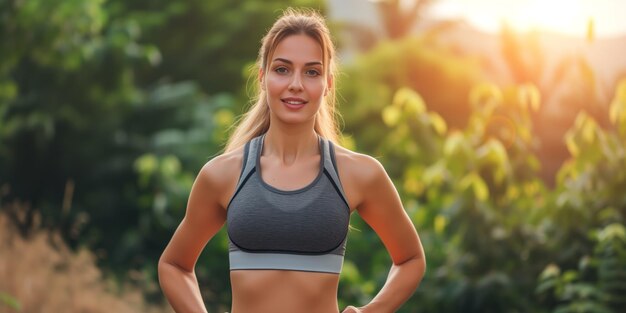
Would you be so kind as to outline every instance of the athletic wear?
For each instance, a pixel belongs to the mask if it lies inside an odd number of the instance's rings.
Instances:
[[[350,209],[337,174],[333,143],[319,136],[320,164],[318,175],[308,186],[295,190],[280,190],[262,181],[260,162],[265,133],[253,139],[245,145],[242,170],[236,190],[228,205],[227,214],[227,230],[229,238],[229,257],[231,270],[252,269],[273,269],[335,273],[341,272],[345,250],[350,214]]]

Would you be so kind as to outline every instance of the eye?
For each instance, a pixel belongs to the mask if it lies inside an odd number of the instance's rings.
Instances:
[[[279,66],[274,69],[275,72],[279,74],[284,74],[288,73],[288,69],[287,68],[283,66]]]
[[[319,70],[315,69],[310,69],[305,72],[305,75],[314,77],[316,76],[320,76],[321,74],[321,72]]]

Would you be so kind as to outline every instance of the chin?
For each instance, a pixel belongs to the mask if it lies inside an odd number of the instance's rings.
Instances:
[[[281,123],[288,124],[298,124],[313,123],[317,112],[305,112],[301,111],[295,112],[290,112],[278,109],[280,110],[275,110],[272,114],[274,119],[275,119]]]
[[[275,115],[276,120],[282,123],[287,124],[300,124],[313,123],[315,119],[315,115],[306,115],[306,116],[300,113],[298,114],[294,114],[290,112],[282,112],[280,113]]]

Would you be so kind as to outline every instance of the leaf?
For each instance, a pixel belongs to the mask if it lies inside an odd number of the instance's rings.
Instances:
[[[416,195],[420,195],[424,192],[425,186],[422,182],[417,179],[411,177],[407,177],[404,182],[403,186],[405,191]]]
[[[444,154],[447,156],[451,156],[458,153],[459,151],[463,149],[463,145],[465,144],[465,140],[463,134],[459,132],[454,132],[448,136],[444,144]]]
[[[560,269],[558,265],[554,263],[550,263],[550,264],[546,266],[540,275],[540,280],[544,280],[558,277],[560,274]]]
[[[435,217],[434,224],[434,229],[437,234],[442,234],[445,229],[448,222],[445,216],[439,215],[439,214]]]
[[[539,89],[533,84],[526,84],[519,87],[518,92],[519,101],[523,109],[530,109],[535,112],[539,111],[541,98]]]
[[[576,142],[574,133],[570,131],[568,131],[565,135],[565,141],[567,148],[569,152],[573,157],[577,157],[580,153],[580,150],[577,143]]]
[[[150,153],[146,153],[135,160],[134,165],[135,170],[139,173],[139,182],[140,186],[145,187],[148,183],[150,179],[157,169],[159,162],[156,156]]]
[[[0,108],[2,107],[3,103],[9,102],[14,98],[15,98],[18,93],[18,87],[14,82],[9,80],[4,80],[6,81],[0,81]],[[3,115],[2,109],[0,109],[0,117],[4,116]]]
[[[388,127],[392,127],[396,126],[401,117],[401,112],[399,109],[394,106],[387,106],[383,109],[382,113],[382,117],[383,121]]]
[[[495,84],[487,83],[482,83],[484,84],[479,84],[472,88],[470,92],[470,104],[476,109],[490,113],[494,107],[501,104],[503,99],[503,95],[501,91]]]
[[[508,156],[505,148],[499,141],[491,139],[477,149],[476,153],[485,166],[494,167],[494,178],[497,183],[502,183],[508,174],[509,172],[509,167]]]
[[[162,56],[160,51],[159,51],[158,47],[152,45],[148,45],[143,48],[143,52],[144,56],[152,66],[156,66],[162,63]]]
[[[614,223],[607,226],[598,233],[598,238],[600,242],[617,240],[621,241],[626,242],[626,229],[622,224]]]
[[[478,174],[474,173],[471,173],[462,178],[458,185],[464,190],[471,188],[473,193],[478,200],[482,201],[486,201],[489,196],[489,190],[486,184],[482,178]]]
[[[430,117],[430,122],[433,127],[437,133],[441,136],[445,135],[445,134],[447,130],[447,125],[444,119],[438,114],[434,112],[428,112],[428,116]]]
[[[227,127],[233,124],[235,119],[234,115],[231,110],[225,109],[220,109],[214,114],[213,118],[215,123],[221,127]]]
[[[589,144],[595,143],[594,142],[595,137],[594,135],[596,131],[597,127],[597,125],[594,120],[590,117],[586,116],[585,122],[583,123],[582,132],[582,137],[583,141]]]
[[[562,278],[564,282],[572,282],[578,279],[579,275],[579,273],[573,270],[569,270],[565,272],[564,273],[562,277]]]
[[[430,166],[425,169],[422,178],[423,182],[429,187],[440,185],[443,181],[445,176],[446,168],[443,161],[439,161],[434,164]]]
[[[535,291],[538,294],[544,293],[547,291],[556,287],[558,282],[557,280],[552,278],[553,279],[547,279],[543,281],[540,282]]]
[[[616,89],[614,98],[611,103],[609,110],[609,116],[610,120],[614,125],[618,126],[618,131],[622,136],[626,136],[626,79],[622,79],[619,83]]]
[[[515,185],[509,185],[509,187],[507,189],[506,194],[507,198],[512,199],[512,200],[517,199],[520,195],[520,189]]]
[[[417,114],[421,114],[426,112],[426,107],[425,103],[423,99],[418,93],[411,89],[406,87],[404,88],[400,88],[395,94],[392,103],[393,107],[402,108],[409,116],[413,116]]]
[[[135,169],[140,173],[151,173],[155,172],[157,168],[159,163],[157,158],[154,154],[148,153],[139,157],[135,162]]]
[[[409,88],[404,87],[397,90],[393,96],[392,105],[401,108],[406,100],[412,96],[413,91]]]
[[[180,173],[182,167],[180,162],[178,158],[174,155],[168,155],[163,158],[160,163],[160,170],[162,175],[166,177],[172,177]]]

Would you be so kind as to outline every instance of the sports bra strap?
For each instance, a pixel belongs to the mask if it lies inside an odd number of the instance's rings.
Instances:
[[[341,183],[339,177],[337,169],[334,151],[334,146],[331,140],[323,139],[325,158],[324,156],[325,162],[324,166],[327,173],[330,177],[332,182],[337,190],[340,194],[344,202],[349,206],[348,202]]]
[[[235,191],[229,202],[229,206],[232,201],[240,190],[243,185],[254,171],[256,166],[255,161],[255,156],[259,146],[259,142],[262,137],[256,137],[245,144],[242,164],[242,168]]]

